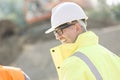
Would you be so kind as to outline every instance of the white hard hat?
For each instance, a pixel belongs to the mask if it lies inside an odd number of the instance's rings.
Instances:
[[[80,6],[75,3],[71,2],[66,2],[62,3],[58,5],[52,9],[51,24],[51,28],[44,33],[49,33],[55,30],[55,28],[59,27],[58,26],[67,22],[70,22],[74,20],[78,20],[83,19],[87,20],[88,18],[83,10]]]

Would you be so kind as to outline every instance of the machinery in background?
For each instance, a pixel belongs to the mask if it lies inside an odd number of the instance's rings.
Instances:
[[[92,8],[93,6],[91,0],[87,1],[89,0],[24,0],[24,13],[26,22],[30,24],[37,22],[40,22],[41,21],[50,19],[51,13],[51,11],[52,7],[53,7],[58,4],[62,2],[69,1],[75,2],[79,4],[81,6],[86,9],[88,8]]]

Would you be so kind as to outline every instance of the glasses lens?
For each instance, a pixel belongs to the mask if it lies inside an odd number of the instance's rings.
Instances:
[[[54,32],[55,36],[57,34],[58,35],[62,35],[63,33],[62,29],[56,29]]]
[[[61,35],[63,34],[63,29],[64,29],[72,25],[67,23],[66,23],[64,24],[63,24],[58,27],[57,28],[54,32],[54,34]]]

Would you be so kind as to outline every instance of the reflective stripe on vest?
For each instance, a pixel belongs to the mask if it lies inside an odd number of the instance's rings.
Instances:
[[[98,71],[97,69],[88,57],[84,54],[80,52],[76,52],[73,56],[77,56],[78,57],[86,63],[94,75],[96,79],[97,80],[103,80],[101,75]]]
[[[29,76],[23,72],[24,74],[25,80],[30,80]]]

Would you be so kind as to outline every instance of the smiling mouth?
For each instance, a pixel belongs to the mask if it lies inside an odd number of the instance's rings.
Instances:
[[[61,43],[66,43],[66,39],[61,39],[61,41],[60,39]]]

